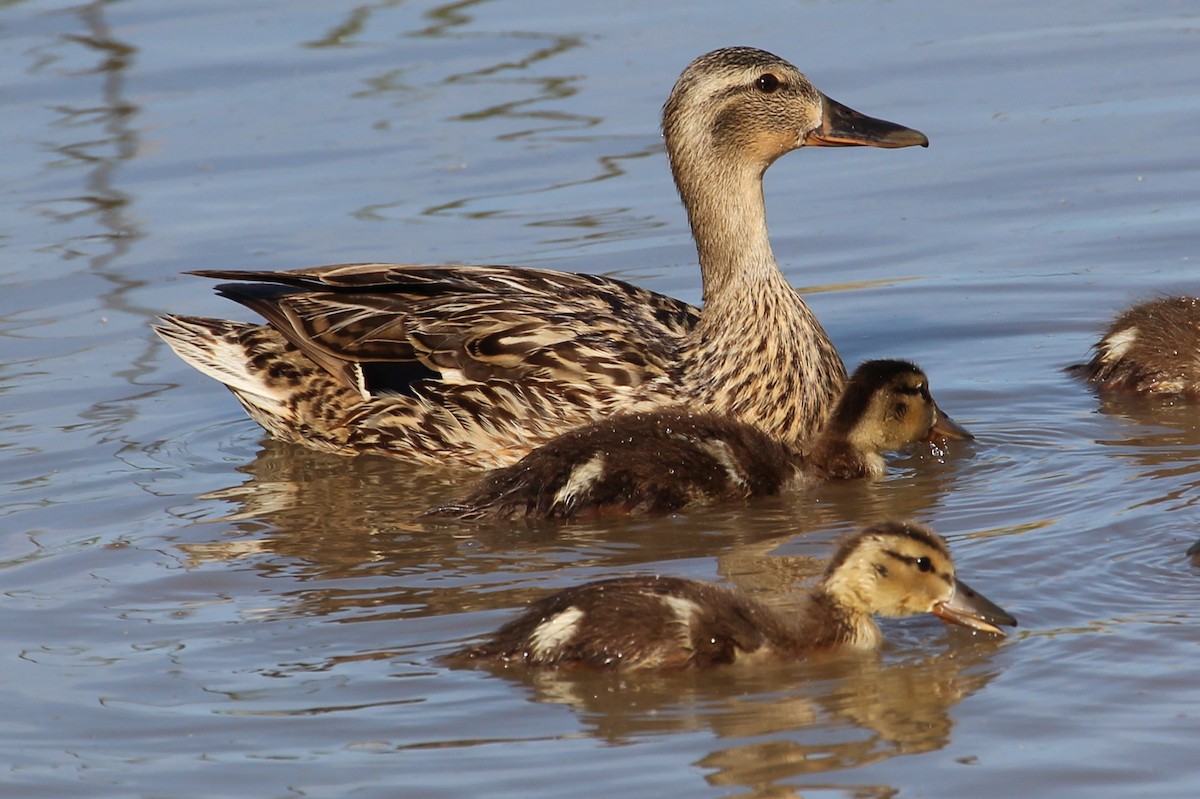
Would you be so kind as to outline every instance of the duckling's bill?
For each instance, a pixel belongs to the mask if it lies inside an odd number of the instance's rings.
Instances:
[[[935,402],[934,409],[936,415],[934,424],[926,437],[925,441],[933,441],[938,439],[947,440],[973,440],[974,436],[940,409]]]
[[[822,124],[805,138],[805,144],[809,146],[871,146],[885,148],[899,148],[913,146],[927,147],[929,142],[923,133],[896,123],[867,116],[822,94],[823,113]]]
[[[954,592],[948,599],[934,605],[932,612],[944,621],[1003,636],[1005,632],[996,625],[1015,626],[1019,623],[1014,617],[960,580],[956,579]]]

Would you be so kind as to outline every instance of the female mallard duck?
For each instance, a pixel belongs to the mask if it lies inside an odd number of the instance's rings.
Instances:
[[[931,395],[925,374],[913,364],[890,359],[863,362],[850,378],[827,423],[803,454],[779,442],[752,426],[726,416],[669,408],[651,412],[618,414],[570,431],[534,450],[517,463],[488,473],[462,502],[435,509],[429,514],[467,518],[516,517],[564,518],[604,512],[669,512],[689,506],[775,494],[791,488],[827,480],[884,476],[887,467],[881,454],[935,435],[963,440],[971,435],[941,412]]]
[[[955,568],[944,539],[917,523],[884,522],[844,541],[836,552],[819,583],[810,590],[796,617],[789,617],[729,588],[683,578],[651,576],[617,578],[571,587],[537,601],[483,643],[461,650],[450,658],[457,664],[473,664],[670,670],[728,664],[753,658],[801,659],[811,652],[842,647],[866,649],[878,647],[882,637],[873,615],[901,617],[927,613],[977,630],[1004,635],[997,625],[1017,625],[1016,619],[956,578]]]
[[[1096,353],[1087,364],[1076,365],[1070,369],[1103,390],[1153,394],[1184,394],[1200,398],[1200,299],[1191,297],[1173,297],[1146,302],[1135,306],[1118,316],[1094,348]]]
[[[704,288],[704,309],[605,277],[496,266],[340,265],[279,272],[203,270],[194,274],[249,283],[223,284],[217,291],[263,314],[266,326],[167,314],[155,329],[184,360],[230,387],[252,417],[278,438],[346,454],[366,452],[429,462],[491,467],[510,463],[538,444],[579,425],[621,410],[645,410],[676,403],[732,415],[789,444],[798,444],[820,425],[845,378],[844,365],[816,318],[781,274],[768,241],[761,174],[779,156],[803,146],[864,145],[891,148],[928,144],[924,134],[864,116],[824,96],[791,64],[762,50],[740,47],[709,52],[685,68],[663,109],[663,131],[671,167],[698,250]]]

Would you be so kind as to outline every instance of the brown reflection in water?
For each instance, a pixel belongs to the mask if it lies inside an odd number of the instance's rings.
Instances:
[[[177,543],[194,563],[245,559],[264,576],[289,573],[288,589],[268,616],[316,615],[375,622],[503,609],[514,611],[547,593],[556,584],[545,579],[566,567],[591,577],[665,570],[661,564],[681,559],[717,557],[718,570],[727,579],[775,606],[795,602],[795,586],[822,571],[828,541],[879,518],[924,516],[953,481],[919,469],[908,478],[879,485],[860,484],[665,517],[602,520],[565,526],[546,523],[423,523],[415,515],[456,495],[477,474],[415,467],[380,458],[345,458],[269,440],[253,461],[239,468],[247,480],[209,495],[234,505],[224,519],[231,527],[223,539]],[[817,558],[773,555],[780,542],[807,533],[817,535]],[[360,655],[371,659],[390,657],[397,648],[412,649],[402,636],[375,652]],[[456,619],[457,634],[483,635],[495,622],[473,628]],[[466,641],[446,642],[455,648]]]
[[[1113,454],[1138,465],[1149,478],[1167,478],[1179,486],[1167,494],[1150,497],[1145,504],[1169,503],[1172,509],[1194,505],[1200,502],[1200,403],[1182,397],[1144,396],[1130,394],[1112,393],[1099,396],[1099,413],[1126,421],[1122,438],[1096,440],[1097,444],[1113,448]],[[1186,478],[1193,475],[1197,478],[1180,483],[1179,478]]]
[[[583,37],[546,31],[523,31],[506,34],[507,42],[529,42],[525,53],[471,70],[412,80],[411,73],[418,69],[438,69],[438,61],[421,60],[396,66],[364,80],[365,88],[353,95],[356,99],[387,102],[388,110],[375,126],[383,130],[408,117],[408,106],[432,89],[468,107],[447,119],[447,123],[488,122],[487,134],[502,142],[536,139],[549,141],[565,135],[575,145],[605,121],[603,117],[564,110],[564,101],[576,96],[587,75],[546,68],[558,57],[584,46]],[[527,218],[530,226],[569,231],[546,243],[576,243],[639,236],[666,223],[654,218],[630,219],[628,207],[604,208],[565,217],[554,202],[544,206],[556,209],[551,212],[512,210],[512,198],[562,190],[625,175],[624,161],[662,155],[663,149],[657,135],[647,135],[651,144],[596,155],[596,168],[547,183],[541,179],[527,186],[465,197],[424,207],[419,213],[429,216],[461,216],[472,219]],[[473,7],[482,4],[480,0],[440,5],[425,13],[431,25],[405,35],[412,40],[460,39],[472,35]],[[359,5],[318,39],[306,43],[311,48],[353,47],[365,36],[376,15],[400,4],[397,0]],[[393,209],[409,208],[413,200],[410,191],[400,198],[368,204],[353,212],[358,219],[375,220],[387,218]],[[654,134],[657,129],[654,107],[647,107],[646,132]]]
[[[481,523],[416,518],[422,511],[460,494],[477,473],[416,467],[376,457],[345,458],[267,439],[255,460],[239,468],[247,477],[242,483],[205,495],[234,505],[221,520],[232,526],[224,540],[180,543],[194,562],[272,555],[256,567],[273,574],[284,568],[304,580],[280,612],[302,614],[360,613],[423,616],[502,608],[518,608],[549,590],[538,578],[564,568],[600,570],[607,574],[634,573],[649,563],[718,556],[721,572],[752,591],[780,593],[819,570],[814,561],[768,557],[782,538],[822,531],[830,539],[882,518],[924,518],[953,484],[953,470],[943,477],[922,463],[906,477],[877,485],[858,483],[826,487],[813,491],[662,517],[601,519],[569,524],[525,521]],[[325,583],[353,579],[352,588]],[[769,578],[772,567],[783,571]]]
[[[71,140],[59,140],[48,147],[61,158],[56,168],[67,166],[83,174],[79,194],[39,199],[36,207],[68,232],[54,247],[64,259],[87,258],[88,274],[99,277],[111,287],[95,293],[104,310],[113,314],[129,314],[141,319],[151,318],[158,310],[139,305],[133,298],[146,281],[130,278],[124,262],[135,244],[146,235],[132,212],[135,197],[121,187],[120,169],[138,156],[140,141],[136,120],[141,106],[126,97],[128,76],[135,64],[138,47],[113,33],[105,13],[114,0],[99,0],[65,10],[78,18],[82,32],[61,37],[60,43],[84,49],[97,60],[91,68],[59,74],[72,82],[98,83],[95,101],[78,105],[59,105],[53,109],[61,115],[51,131],[56,140],[68,133]],[[164,390],[160,385],[148,389],[140,387],[132,394],[94,403],[80,414],[97,433],[121,431],[136,414],[139,399]],[[155,369],[153,355],[162,345],[144,337],[144,350],[114,374],[138,387]],[[81,233],[77,228],[80,224],[88,225]]]
[[[998,673],[987,664],[1000,641],[949,633],[929,646],[938,652],[902,662],[890,662],[874,653],[839,653],[797,664],[770,664],[754,669],[733,667],[705,673],[620,675],[567,671],[521,671],[502,674],[525,685],[534,701],[570,705],[592,736],[618,745],[644,736],[708,730],[719,739],[740,741],[734,745],[716,749],[695,762],[710,771],[706,778],[713,786],[742,786],[747,792],[730,795],[753,797],[789,796],[820,788],[821,784],[785,785],[799,777],[845,770],[901,755],[938,750],[949,742],[953,725],[951,709],[964,698],[986,686]],[[888,786],[839,786],[839,790],[866,796],[890,796]],[[768,736],[768,740],[743,741]]]
[[[70,79],[88,81],[98,76],[100,83],[95,104],[79,106],[56,106],[61,118],[55,128],[75,134],[75,140],[50,145],[65,163],[82,167],[86,174],[83,194],[42,200],[43,211],[57,222],[66,223],[94,216],[102,230],[66,238],[59,246],[65,257],[88,256],[93,269],[116,281],[118,274],[105,271],[109,264],[124,255],[141,234],[129,211],[132,196],[117,188],[116,174],[122,164],[137,155],[138,137],[132,122],[141,108],[125,97],[126,76],[136,57],[137,48],[114,36],[103,15],[110,1],[102,0],[76,7],[71,11],[78,15],[84,32],[62,36],[64,42],[82,47],[94,54],[98,61],[93,68],[64,74]],[[95,255],[89,252],[97,242],[106,248]]]

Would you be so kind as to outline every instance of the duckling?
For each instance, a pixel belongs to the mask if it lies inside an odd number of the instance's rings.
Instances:
[[[1073,366],[1069,369],[1104,391],[1126,391],[1143,394],[1181,394],[1200,399],[1200,298],[1180,296],[1155,300],[1136,305],[1118,316],[1101,339],[1094,346],[1095,354],[1088,363]]]
[[[892,148],[929,145],[924,134],[858,113],[821,94],[791,63],[763,50],[736,46],[701,55],[682,72],[663,109],[662,129],[671,168],[696,244],[703,285],[703,310],[615,279],[518,267],[388,264],[337,265],[277,272],[201,270],[193,274],[230,281],[216,291],[263,315],[266,325],[179,315],[163,315],[154,329],[186,362],[229,387],[254,420],[280,439],[343,454],[371,453],[408,460],[481,469],[511,464],[532,448],[572,428],[621,411],[641,411],[679,404],[740,419],[792,447],[802,444],[823,422],[846,377],[844,365],[816,317],[780,272],[769,242],[762,188],[762,173],[779,157],[800,147],[855,145]]]
[[[479,664],[549,668],[579,667],[632,670],[675,670],[723,665],[763,658],[802,659],[813,652],[841,648],[874,649],[883,638],[873,616],[903,617],[931,612],[945,621],[1004,636],[998,625],[1016,626],[1016,619],[959,580],[945,540],[917,522],[883,522],[842,542],[818,584],[810,590],[797,615],[789,616],[729,588],[679,577],[639,576],[602,580],[563,590],[537,601],[482,643],[457,651],[450,660],[457,665]]]
[[[667,512],[687,507],[767,495],[828,480],[883,477],[887,470],[882,454],[935,435],[956,439],[971,438],[969,433],[940,411],[929,391],[927,376],[915,365],[902,360],[871,360],[859,366],[849,380],[828,422],[804,454],[779,442],[757,428],[733,418],[675,408],[636,414],[620,414],[569,432],[529,453],[518,463],[486,474],[463,501],[428,511],[428,515],[468,518],[511,517],[569,518],[585,514]]]

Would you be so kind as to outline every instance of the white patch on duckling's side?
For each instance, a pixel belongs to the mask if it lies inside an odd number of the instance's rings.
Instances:
[[[679,638],[685,645],[690,647],[691,637],[691,626],[693,618],[700,608],[695,602],[685,598],[668,595],[657,595],[661,600],[668,606],[675,616],[679,627]]]
[[[1117,361],[1124,357],[1137,341],[1139,334],[1138,327],[1130,327],[1115,332],[1104,339],[1104,354],[1103,359],[1107,362]]]
[[[729,446],[725,441],[718,439],[716,440],[697,442],[700,448],[716,460],[724,470],[732,484],[744,489],[746,488],[746,481],[743,473],[738,466]]]
[[[565,483],[556,493],[553,499],[553,505],[570,505],[572,499],[579,495],[586,493],[603,473],[605,466],[605,459],[603,455],[597,454],[585,462],[575,467]]]
[[[535,658],[544,658],[552,655],[555,651],[573,638],[578,631],[579,623],[584,615],[584,611],[580,608],[572,606],[542,622],[538,625],[530,636],[530,646],[531,652]]]

